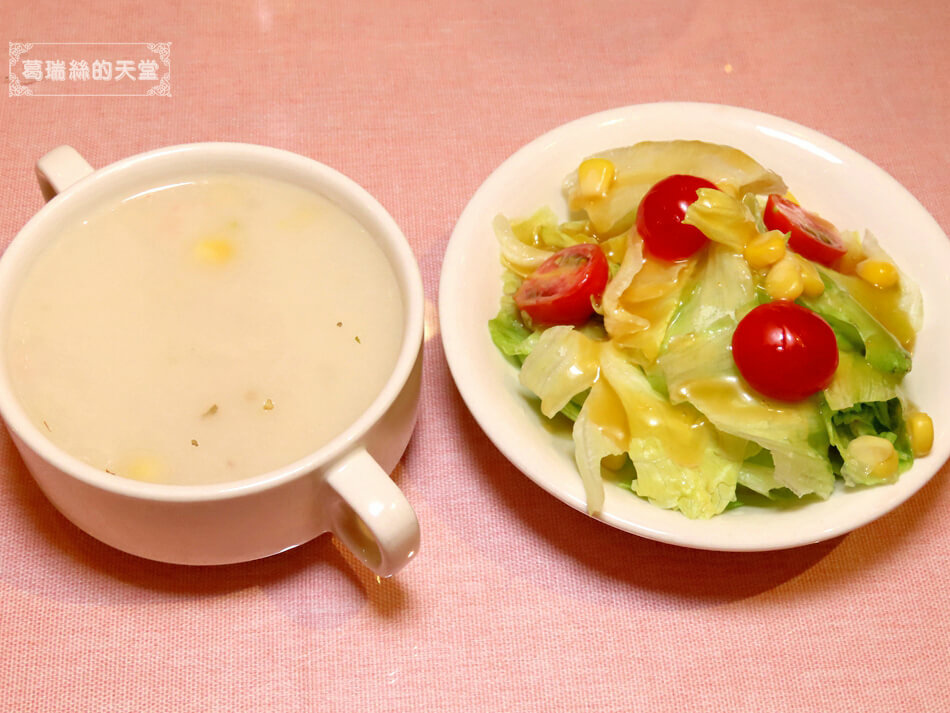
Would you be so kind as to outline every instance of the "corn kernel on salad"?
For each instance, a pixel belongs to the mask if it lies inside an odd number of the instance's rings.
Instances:
[[[829,498],[840,481],[846,488],[892,483],[933,445],[933,423],[910,401],[902,388],[924,312],[920,292],[868,231],[842,230],[799,203],[779,176],[735,148],[698,141],[642,142],[585,158],[562,184],[570,219],[562,222],[548,206],[527,217],[496,216],[493,226],[501,247],[504,286],[500,309],[488,327],[496,347],[520,368],[520,383],[538,397],[543,416],[571,421],[575,458],[591,515],[603,508],[605,480],[613,482],[660,507],[678,510],[690,518],[710,518],[731,507]]]

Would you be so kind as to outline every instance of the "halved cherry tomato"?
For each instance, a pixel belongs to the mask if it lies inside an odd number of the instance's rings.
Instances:
[[[663,179],[652,186],[640,202],[637,213],[636,227],[647,249],[653,256],[670,261],[683,260],[693,255],[709,241],[697,227],[682,223],[688,208],[697,198],[697,191],[701,188],[717,188],[714,184],[702,178],[690,175],[676,174]]]
[[[847,252],[846,246],[837,229],[833,224],[817,215],[805,210],[795,203],[776,194],[771,194],[768,199],[763,217],[764,223],[769,230],[777,230],[784,233],[789,233],[788,247],[795,252],[809,259],[831,267],[835,261]]]
[[[835,335],[828,323],[815,313],[792,302],[781,300],[760,305],[752,310],[739,322],[732,339],[733,358],[741,374],[753,388],[768,397],[785,401],[799,401],[827,387],[831,381],[838,364],[838,353]]]
[[[568,247],[556,253],[540,265],[531,275],[526,278],[514,295],[516,306],[527,313],[533,321],[542,324],[578,324],[586,320],[593,312],[592,298],[600,298],[609,278],[609,267],[604,253],[597,245],[585,243]]]

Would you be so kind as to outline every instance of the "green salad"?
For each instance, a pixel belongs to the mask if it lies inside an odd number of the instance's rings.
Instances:
[[[902,388],[924,312],[920,292],[868,232],[842,230],[799,204],[781,178],[738,149],[699,141],[642,142],[585,158],[562,184],[569,220],[560,220],[550,206],[541,206],[534,215],[493,220],[504,264],[500,310],[488,326],[496,347],[520,369],[520,383],[537,397],[543,418],[569,420],[577,466],[591,514],[602,510],[607,480],[660,507],[677,510],[691,518],[710,518],[731,507],[829,498],[837,486],[862,487],[892,483],[933,445],[932,420],[912,404]]]

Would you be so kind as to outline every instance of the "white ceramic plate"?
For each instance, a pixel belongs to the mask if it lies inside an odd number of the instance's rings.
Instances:
[[[770,115],[728,106],[687,103],[662,103],[626,107],[592,115],[559,127],[523,147],[498,167],[477,191],[462,214],[451,237],[442,268],[439,301],[440,323],[446,358],[459,390],[475,419],[501,452],[535,483],[574,508],[586,513],[583,490],[573,459],[573,441],[546,428],[530,394],[519,385],[517,370],[499,354],[490,339],[486,323],[497,313],[502,288],[498,246],[491,227],[493,216],[526,217],[545,204],[566,218],[561,181],[585,157],[600,150],[632,144],[643,140],[698,139],[735,146],[781,175],[798,199],[842,228],[870,229],[903,269],[921,285],[925,307],[925,325],[918,338],[913,370],[906,380],[909,396],[934,418],[936,447],[893,485],[856,490],[840,488],[829,500],[787,509],[741,507],[705,521],[690,520],[677,512],[663,510],[617,487],[608,485],[601,519],[610,525],[648,538],[690,547],[718,550],[773,550],[816,542],[846,533],[888,512],[917,492],[939,469],[950,454],[950,375],[944,361],[950,350],[950,333],[940,312],[950,303],[950,242],[921,204],[887,173],[851,149],[815,131]]]

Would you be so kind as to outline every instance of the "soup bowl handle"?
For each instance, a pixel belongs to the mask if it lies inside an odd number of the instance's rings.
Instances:
[[[326,493],[323,499],[331,532],[357,557],[377,575],[387,578],[402,569],[418,551],[420,539],[419,525],[415,513],[402,492],[390,477],[365,449],[358,448],[329,468],[324,479]]]
[[[62,145],[51,150],[38,160],[36,164],[37,175],[47,199],[66,190],[70,186],[86,176],[94,172],[93,168],[72,146]]]

